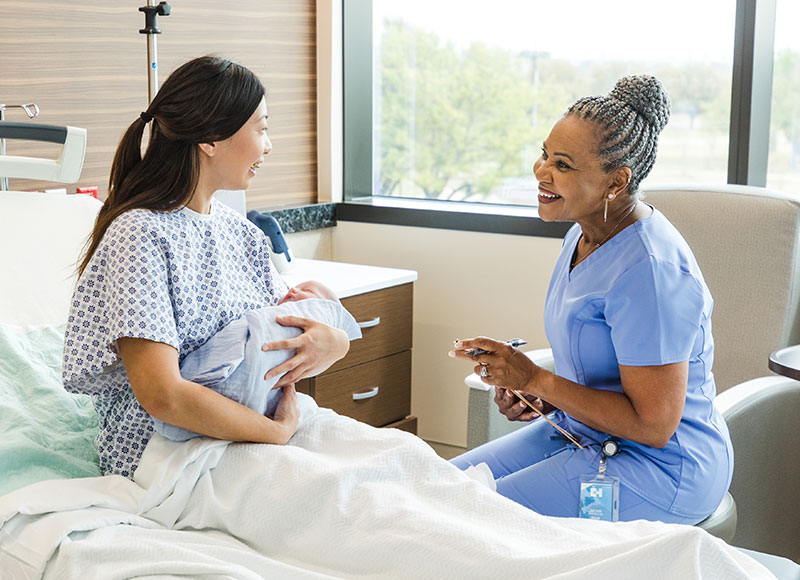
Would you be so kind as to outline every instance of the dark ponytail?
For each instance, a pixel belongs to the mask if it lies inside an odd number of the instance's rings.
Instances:
[[[227,140],[242,127],[259,105],[265,93],[263,85],[250,70],[227,59],[207,56],[192,60],[178,68],[167,78],[146,111],[129,126],[119,143],[110,171],[108,196],[99,213],[89,240],[87,249],[78,269],[79,275],[84,271],[113,220],[130,209],[148,209],[158,211],[170,211],[185,205],[191,199],[199,179],[199,144]],[[147,151],[141,156],[141,141],[148,122],[152,123]]]

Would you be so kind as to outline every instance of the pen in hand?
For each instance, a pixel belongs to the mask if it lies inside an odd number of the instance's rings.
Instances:
[[[515,338],[504,342],[504,344],[514,347],[514,348],[518,348],[527,344],[527,341],[519,338]],[[469,356],[474,356],[486,354],[490,352],[483,349],[478,348],[474,349],[468,350],[464,352]]]
[[[583,447],[577,440],[538,409],[529,401],[516,389],[507,389],[512,393],[523,403],[529,408],[553,426],[579,448],[583,450]],[[504,342],[505,344],[516,348],[527,344],[526,340],[515,338]],[[473,356],[486,354],[490,351],[478,348],[465,351],[466,355]]]

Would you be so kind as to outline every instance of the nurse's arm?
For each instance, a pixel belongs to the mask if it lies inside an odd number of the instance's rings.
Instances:
[[[623,393],[589,388],[555,375],[539,367],[533,379],[523,390],[533,393],[592,428],[622,438],[659,448],[664,447],[677,429],[683,413],[688,381],[688,361],[678,363],[654,366],[619,366]]]
[[[282,444],[287,442],[296,430],[298,418],[296,404],[279,418],[273,420],[210,389],[185,379],[180,375],[177,349],[169,345],[144,339],[128,337],[117,339],[117,347],[134,393],[139,403],[150,415],[164,422],[215,438],[233,441]]]

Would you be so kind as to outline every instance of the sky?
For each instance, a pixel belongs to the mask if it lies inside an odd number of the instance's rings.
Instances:
[[[575,61],[585,60],[588,54],[594,60],[630,60],[631,54],[644,61],[669,62],[732,62],[732,56],[736,0],[670,0],[664,3],[645,0],[437,0],[379,0],[373,3],[376,27],[383,17],[397,17],[433,32],[459,46],[478,40],[514,51],[548,51],[552,57]],[[794,33],[800,21],[800,2],[796,0],[779,0],[776,29],[776,48],[792,47],[800,51],[800,41]],[[635,14],[638,22],[643,15],[650,26],[625,27],[626,14]]]

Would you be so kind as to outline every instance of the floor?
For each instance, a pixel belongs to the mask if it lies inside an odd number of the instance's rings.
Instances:
[[[466,448],[444,444],[435,442],[427,441],[428,444],[435,450],[437,454],[445,459],[450,459],[465,452]]]

